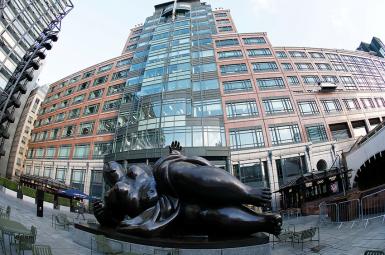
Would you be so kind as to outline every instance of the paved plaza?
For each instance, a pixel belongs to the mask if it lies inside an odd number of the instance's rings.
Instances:
[[[337,255],[357,255],[364,254],[364,250],[373,249],[385,250],[385,226],[380,219],[377,221],[372,221],[365,229],[362,223],[356,224],[353,227],[349,224],[342,225],[338,230],[338,225],[328,224],[324,224],[320,226],[320,247],[317,242],[306,242],[303,251],[301,245],[295,244],[293,248],[290,243],[277,243],[272,250],[272,255],[297,254],[314,254]],[[54,255],[77,255],[90,254],[90,250],[79,245],[73,242],[72,238],[73,234],[73,229],[66,231],[61,228],[54,229],[51,224],[52,214],[59,212],[48,208],[44,208],[44,218],[36,217],[36,205],[10,196],[0,192],[0,206],[10,205],[11,209],[11,219],[18,221],[29,228],[33,225],[37,227],[37,244],[46,244],[51,246]],[[295,227],[296,231],[318,225],[318,216],[308,216],[284,220],[284,227]],[[68,213],[69,217],[76,218],[76,213]],[[94,217],[91,215],[85,215],[89,219]],[[26,255],[31,254],[31,252],[25,252]],[[9,249],[7,245],[7,254],[9,253]],[[12,254],[17,254],[14,250]]]

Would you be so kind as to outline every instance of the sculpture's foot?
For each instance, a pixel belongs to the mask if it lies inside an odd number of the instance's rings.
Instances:
[[[276,236],[280,234],[282,230],[282,217],[278,214],[263,214],[266,227],[265,231]]]
[[[250,187],[248,191],[249,201],[252,205],[259,206],[265,206],[271,204],[272,194],[269,188],[252,188]]]

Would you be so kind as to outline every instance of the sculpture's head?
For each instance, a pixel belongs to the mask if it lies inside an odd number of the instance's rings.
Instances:
[[[113,207],[117,208],[123,213],[131,217],[135,217],[147,209],[153,206],[157,203],[158,199],[158,195],[156,189],[156,185],[155,180],[150,167],[145,164],[138,164],[130,166],[127,170],[127,174],[117,182],[115,184],[109,192],[108,194],[109,200],[113,203]]]

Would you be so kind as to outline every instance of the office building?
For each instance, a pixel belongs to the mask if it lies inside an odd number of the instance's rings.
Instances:
[[[323,171],[339,165],[341,153],[350,149],[358,137],[367,133],[385,118],[385,60],[365,52],[333,49],[298,47],[276,47],[271,44],[266,33],[239,33],[229,10],[222,9],[212,10],[211,6],[196,0],[184,0],[156,5],[153,15],[147,18],[144,23],[132,29],[121,56],[83,70],[52,84],[33,134],[33,140],[26,165],[27,172],[56,178],[91,193],[94,180],[100,181],[103,160],[115,160],[125,165],[141,162],[151,164],[168,152],[166,147],[174,140],[180,141],[186,155],[203,156],[249,185],[270,187],[273,191],[301,175],[313,171]],[[278,208],[278,197],[275,197],[273,207]]]

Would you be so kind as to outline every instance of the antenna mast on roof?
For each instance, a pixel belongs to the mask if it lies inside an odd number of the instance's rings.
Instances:
[[[174,3],[172,15],[172,21],[175,21],[176,14],[177,0],[174,0]]]

